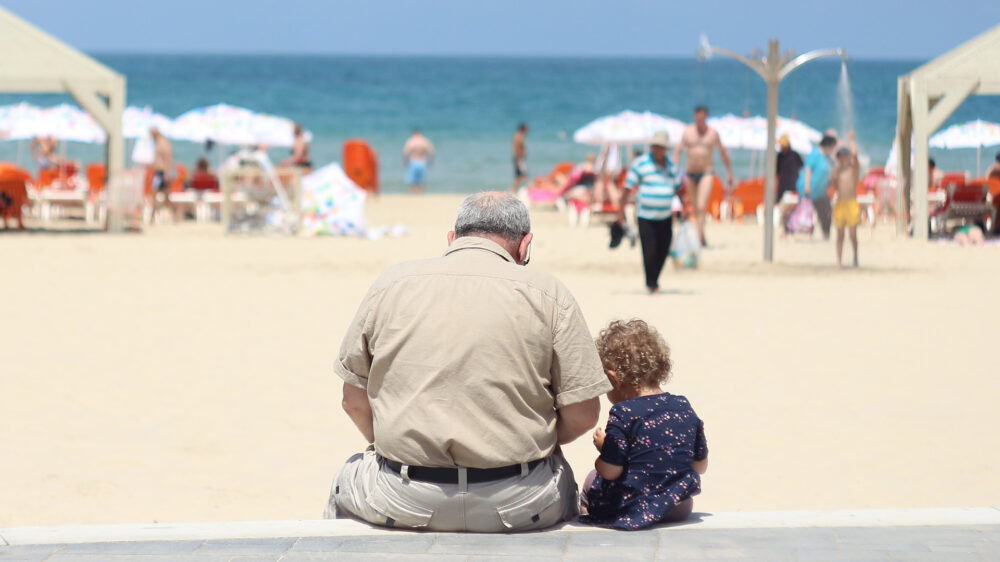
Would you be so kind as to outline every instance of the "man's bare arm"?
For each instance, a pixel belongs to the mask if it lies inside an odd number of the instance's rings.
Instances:
[[[589,432],[592,428],[596,426],[600,415],[600,399],[596,397],[591,399],[558,408],[557,430],[558,444],[566,444]]]
[[[373,416],[366,390],[346,383],[343,384],[343,394],[342,407],[365,438],[370,443],[374,442]]]

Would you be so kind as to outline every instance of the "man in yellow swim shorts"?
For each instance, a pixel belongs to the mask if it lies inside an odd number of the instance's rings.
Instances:
[[[856,197],[856,191],[859,180],[860,170],[854,132],[848,132],[849,148],[840,148],[836,154],[836,165],[831,175],[831,182],[836,191],[837,200],[833,209],[833,220],[837,235],[836,241],[837,261],[838,267],[843,268],[842,259],[844,240],[845,228],[849,230],[853,253],[853,266],[858,268],[858,248],[857,229],[860,219],[860,209]]]

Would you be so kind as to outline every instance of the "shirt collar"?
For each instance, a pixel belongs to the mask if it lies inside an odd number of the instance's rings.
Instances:
[[[444,254],[446,256],[459,251],[472,249],[490,252],[511,263],[516,263],[513,257],[503,248],[498,244],[488,239],[472,235],[468,235],[462,237],[456,238]]]
[[[648,161],[658,168],[663,168],[665,169],[671,167],[671,162],[668,154],[664,156],[664,164],[662,165],[657,162],[653,156],[651,152],[647,152],[646,155]]]

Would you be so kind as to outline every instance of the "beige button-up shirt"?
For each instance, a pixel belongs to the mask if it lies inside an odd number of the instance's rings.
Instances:
[[[376,451],[384,457],[415,466],[459,466],[481,468],[504,466],[547,457],[556,447],[557,408],[597,397],[613,388],[605,375],[592,337],[579,308],[568,289],[553,276],[533,268],[519,266],[504,248],[485,238],[468,236],[456,239],[443,257],[407,262],[389,268],[375,282],[364,299],[342,343],[335,371],[349,384],[366,389],[373,412]]]

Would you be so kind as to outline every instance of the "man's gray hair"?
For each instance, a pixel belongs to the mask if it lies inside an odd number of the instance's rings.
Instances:
[[[500,192],[481,192],[469,196],[460,204],[454,228],[456,238],[474,234],[484,234],[497,236],[512,243],[519,243],[522,237],[530,232],[530,218],[526,206],[517,198],[512,195]]]

